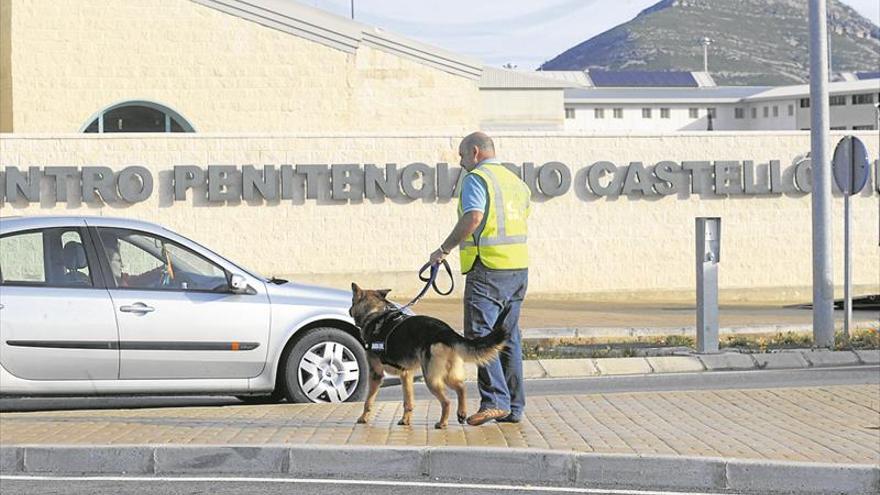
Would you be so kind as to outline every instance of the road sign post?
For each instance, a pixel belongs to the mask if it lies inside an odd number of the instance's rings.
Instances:
[[[844,308],[845,312],[844,325],[844,341],[849,344],[850,328],[852,317],[852,235],[850,197],[863,189],[867,182],[870,167],[867,149],[862,141],[853,136],[845,136],[836,146],[832,163],[833,174],[836,183],[844,196]]]
[[[696,344],[698,353],[717,353],[719,349],[718,287],[718,264],[720,260],[721,232],[721,219],[717,217],[696,217],[696,279],[697,287]]]

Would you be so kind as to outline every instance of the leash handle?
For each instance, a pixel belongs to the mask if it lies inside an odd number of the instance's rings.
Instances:
[[[425,283],[425,285],[415,298],[404,306],[400,308],[401,311],[415,305],[428,291],[431,288],[440,295],[445,296],[451,294],[454,289],[454,281],[449,263],[445,259],[437,263],[426,263],[419,271],[419,279]],[[437,285],[436,280],[439,273],[439,268],[442,263],[450,280],[450,288],[445,292],[441,291]],[[429,275],[425,277],[425,271],[430,269]]]
[[[431,264],[430,262],[423,265],[419,272],[419,276],[420,280],[429,284],[433,287],[434,291],[443,296],[451,294],[454,289],[454,281],[449,263],[444,259],[437,263]],[[436,281],[439,273],[439,268],[442,263],[450,280],[450,287],[445,293],[438,288]],[[430,273],[428,277],[424,277],[424,271],[430,267]]]

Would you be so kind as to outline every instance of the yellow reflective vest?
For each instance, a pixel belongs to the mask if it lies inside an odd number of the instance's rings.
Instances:
[[[487,185],[488,203],[482,224],[472,236],[460,245],[461,273],[466,274],[471,270],[478,256],[483,265],[493,270],[503,270],[524,269],[528,267],[527,235],[527,219],[530,209],[531,190],[516,174],[498,162],[484,162],[469,173],[479,176]],[[459,217],[463,216],[463,211],[460,191],[458,209]]]

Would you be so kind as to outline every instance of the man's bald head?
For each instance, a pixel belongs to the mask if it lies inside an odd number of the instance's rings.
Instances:
[[[461,166],[469,171],[476,167],[477,164],[486,159],[495,157],[495,150],[493,141],[488,135],[482,132],[475,132],[466,136],[461,142],[459,146],[459,154],[461,158]]]
[[[488,135],[482,132],[474,132],[465,137],[462,141],[461,146],[469,148],[475,147],[484,152],[491,153],[494,157],[495,150],[493,141]]]

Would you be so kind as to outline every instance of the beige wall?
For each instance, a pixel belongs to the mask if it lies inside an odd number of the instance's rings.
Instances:
[[[12,132],[12,89],[11,66],[11,0],[0,0],[0,133]]]
[[[415,293],[419,284],[415,272],[455,223],[455,202],[364,202],[360,204],[319,204],[315,201],[193,206],[192,201],[174,202],[164,182],[173,165],[319,163],[456,162],[457,135],[386,135],[382,136],[270,137],[132,135],[118,136],[49,135],[7,135],[0,138],[0,166],[105,165],[115,168],[139,164],[150,168],[158,184],[150,200],[129,206],[0,205],[0,215],[78,214],[132,217],[161,223],[267,275],[279,275],[345,288],[352,279],[368,287],[391,287],[401,300]],[[723,220],[722,260],[720,270],[722,301],[809,301],[811,297],[810,195],[772,197],[631,199],[581,198],[573,192],[534,205],[530,225],[531,272],[530,289],[532,296],[557,294],[623,301],[655,300],[690,301],[694,282],[694,216],[720,216]],[[623,167],[633,160],[651,164],[661,160],[782,160],[784,166],[809,149],[809,133],[725,133],[644,136],[591,136],[568,134],[498,134],[495,139],[500,155],[508,161],[542,163],[557,159],[577,171],[597,161],[607,159]],[[880,249],[878,245],[878,195],[872,189],[853,199],[855,280],[859,293],[880,293]],[[835,284],[842,284],[842,198],[833,201]],[[875,158],[878,152],[876,133],[859,133]]]
[[[7,111],[10,86],[5,78],[0,83],[0,96],[7,95],[3,104],[2,130],[17,132],[78,132],[98,110],[125,100],[148,100],[163,104],[180,113],[200,132],[312,132],[389,131],[394,129],[425,130],[459,133],[477,126],[479,99],[477,82],[362,45],[353,55],[184,0],[54,0],[50,1],[2,0],[2,22],[11,22],[14,39],[1,35],[0,70],[12,76],[12,113]]]
[[[562,130],[564,126],[564,94],[562,89],[483,89],[480,93],[482,104],[482,109],[480,125],[483,129],[492,130],[518,129],[547,130]]]

